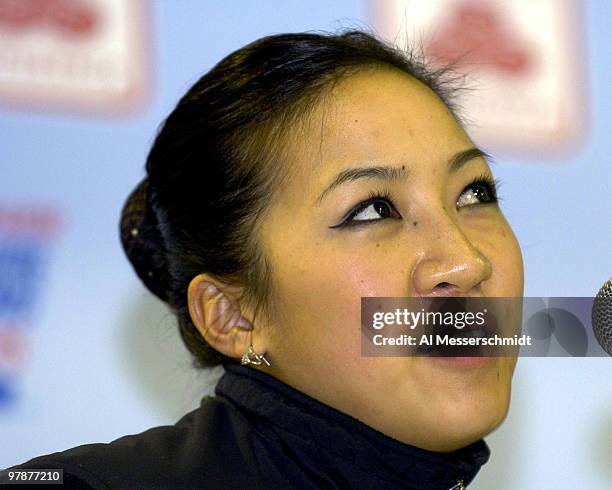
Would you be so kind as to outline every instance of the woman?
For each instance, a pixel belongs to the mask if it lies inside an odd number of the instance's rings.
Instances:
[[[227,56],[189,90],[161,128],[147,160],[147,177],[128,198],[122,218],[122,239],[128,256],[145,285],[176,312],[182,337],[200,366],[224,365],[226,370],[213,396],[172,427],[160,427],[106,444],[87,445],[29,461],[20,468],[65,468],[65,482],[97,488],[414,488],[433,489],[464,488],[489,457],[483,438],[501,423],[507,412],[515,358],[499,357],[476,363],[428,357],[363,357],[359,340],[361,297],[458,296],[522,296],[523,287],[522,261],[516,239],[498,207],[495,188],[485,154],[473,145],[452,109],[443,74],[357,30],[338,35],[294,34],[265,37]]]

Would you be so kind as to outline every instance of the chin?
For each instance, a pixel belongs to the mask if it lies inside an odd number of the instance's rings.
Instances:
[[[495,393],[481,394],[474,394],[462,400],[446,401],[444,412],[439,414],[439,424],[436,428],[438,437],[431,440],[431,447],[426,448],[434,451],[447,452],[462,448],[483,438],[497,428],[504,420],[508,413],[510,397],[510,388],[508,384],[507,389],[498,389]]]

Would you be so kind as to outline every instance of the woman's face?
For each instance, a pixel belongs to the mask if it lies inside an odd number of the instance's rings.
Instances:
[[[475,149],[472,142],[441,101],[423,85],[403,73],[389,70],[364,72],[342,81],[318,108],[288,150],[292,176],[269,208],[260,228],[262,245],[272,271],[274,322],[263,328],[271,374],[313,397],[400,441],[436,451],[448,451],[467,445],[494,429],[506,416],[515,358],[492,358],[489,362],[471,365],[425,357],[365,357],[361,356],[360,297],[449,296],[523,296],[522,258],[514,235],[496,203],[484,203],[469,185],[492,174],[486,161]],[[376,173],[354,172],[346,175],[347,170],[380,167]],[[379,196],[374,203],[357,208],[372,196]]]

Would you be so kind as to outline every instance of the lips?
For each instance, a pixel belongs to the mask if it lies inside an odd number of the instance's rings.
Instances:
[[[438,324],[421,326],[421,336],[425,335],[432,342],[420,345],[415,349],[415,355],[420,356],[443,357],[489,357],[499,355],[497,347],[486,345],[479,345],[478,342],[472,341],[475,345],[469,345],[470,339],[477,339],[490,338],[498,333],[497,319],[487,306],[483,298],[463,298],[445,298],[432,301],[428,311],[440,313],[447,319],[451,314],[453,319],[465,319],[468,313],[473,316],[477,312],[488,312],[483,317],[485,321],[481,324],[474,324],[470,325],[462,321],[457,324]]]

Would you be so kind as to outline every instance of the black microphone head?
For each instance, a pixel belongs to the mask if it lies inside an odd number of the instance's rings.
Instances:
[[[594,299],[591,317],[593,330],[597,340],[601,346],[608,354],[612,355],[612,277],[601,288]]]

